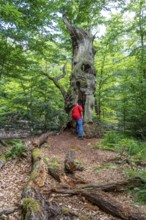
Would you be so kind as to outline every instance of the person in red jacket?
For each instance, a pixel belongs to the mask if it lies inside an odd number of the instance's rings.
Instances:
[[[72,117],[74,121],[75,119],[76,123],[76,132],[79,138],[82,139],[83,139],[83,109],[81,105],[77,104],[75,104],[72,110]]]

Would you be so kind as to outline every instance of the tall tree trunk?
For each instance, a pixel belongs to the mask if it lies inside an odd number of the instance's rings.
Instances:
[[[69,113],[74,104],[78,102],[78,103],[82,105],[84,110],[84,121],[85,123],[92,122],[92,112],[93,108],[95,105],[95,99],[94,95],[96,87],[96,71],[94,67],[94,56],[96,52],[93,46],[93,41],[94,39],[90,32],[91,31],[86,31],[75,27],[69,22],[65,16],[63,16],[64,22],[66,26],[71,37],[72,43],[73,53],[72,68],[72,72],[70,80],[70,88],[67,93],[65,100],[65,106],[66,112],[68,112]]]

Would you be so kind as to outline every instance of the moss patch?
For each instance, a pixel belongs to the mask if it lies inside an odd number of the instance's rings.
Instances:
[[[41,212],[41,207],[39,203],[35,200],[31,198],[24,198],[23,201],[23,206],[25,210],[28,209],[29,209],[34,212]]]
[[[5,163],[6,159],[5,155],[0,155],[0,161],[4,161]]]
[[[37,148],[35,148],[32,153],[33,160],[35,161],[40,158],[40,160],[43,156],[43,153],[41,149]]]
[[[38,175],[35,171],[31,172],[30,179],[30,180],[34,180],[37,176]]]

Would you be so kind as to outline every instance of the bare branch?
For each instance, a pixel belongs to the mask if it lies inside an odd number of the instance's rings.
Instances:
[[[66,71],[65,70],[66,64],[64,64],[62,71],[63,69],[63,73],[59,76],[55,77],[55,78],[50,76],[49,74],[42,71],[41,72],[42,75],[46,76],[49,80],[53,81],[53,82],[58,89],[59,89],[65,99],[66,95],[66,92],[63,86],[61,86],[58,82],[62,77],[63,79],[66,74]]]
[[[62,71],[63,73],[59,76],[55,78],[56,81],[60,80],[60,79],[65,77],[66,73],[66,65],[65,63],[62,69]]]

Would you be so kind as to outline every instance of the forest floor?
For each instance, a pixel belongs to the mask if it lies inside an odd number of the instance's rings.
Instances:
[[[50,135],[47,140],[47,143],[42,146],[45,156],[49,158],[49,163],[53,166],[58,166],[63,167],[66,154],[69,149],[74,149],[76,156],[76,160],[84,166],[84,171],[81,172],[77,171],[77,175],[82,177],[86,181],[99,184],[99,185],[104,184],[110,183],[117,182],[127,179],[125,172],[125,170],[131,168],[129,164],[116,164],[108,161],[118,156],[118,154],[114,152],[108,151],[104,151],[96,148],[100,143],[100,139],[95,138],[89,139],[79,140],[71,131],[66,131],[58,135]],[[30,143],[32,139],[25,139],[25,142],[28,149],[29,154],[27,158],[23,159],[9,160],[5,165],[0,171],[0,210],[9,209],[7,208],[19,206],[17,205],[20,204],[22,190],[27,182],[29,175],[31,171],[31,152],[32,146]],[[118,220],[119,218],[110,215],[104,212],[97,207],[93,205],[88,202],[83,198],[75,196],[70,197],[68,196],[61,196],[53,194],[49,199],[49,201],[53,201],[55,202],[64,209],[67,209],[74,213],[74,220]],[[146,215],[146,205],[141,205],[135,202],[133,196],[129,193],[109,193],[119,202],[120,202],[126,206],[130,206],[134,211],[139,211],[145,215]],[[22,219],[20,210],[2,219],[13,220],[20,220]],[[55,180],[48,175],[45,186],[42,189],[44,196],[47,196],[47,192],[48,186]],[[1,151],[4,149],[0,146]]]

